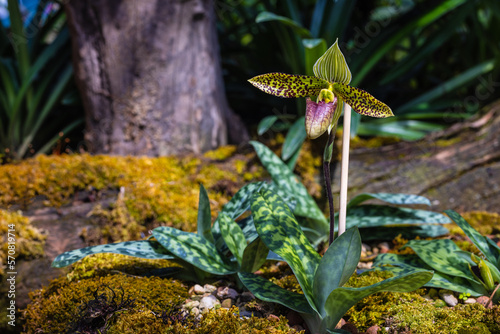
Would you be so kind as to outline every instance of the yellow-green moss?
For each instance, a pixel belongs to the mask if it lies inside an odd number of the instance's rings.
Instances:
[[[175,334],[225,334],[229,333],[233,334],[279,334],[304,333],[298,332],[288,326],[287,321],[283,316],[278,319],[268,319],[253,317],[245,319],[240,319],[238,309],[234,307],[230,309],[224,309],[212,310],[204,315],[202,319],[198,322],[188,319],[184,322],[166,322],[144,312],[134,314],[133,316],[121,317],[109,328],[108,334],[166,333]]]
[[[208,151],[204,153],[204,157],[215,160],[225,160],[232,156],[233,156],[237,149],[237,147],[233,145],[228,145],[226,146],[222,146],[214,150]]]
[[[133,277],[120,274],[79,280],[71,282],[64,277],[52,281],[48,287],[35,291],[30,294],[32,301],[24,312],[26,323],[25,331],[27,334],[34,333],[64,333],[72,323],[78,320],[81,315],[79,308],[95,298],[95,293],[109,293],[112,289],[120,298],[123,292],[123,299],[134,299],[134,306],[116,313],[111,321],[113,322],[122,317],[126,317],[139,312],[160,314],[164,312],[172,312],[176,306],[183,302],[188,296],[187,289],[181,284],[173,280],[154,277],[147,278],[143,277]]]
[[[29,258],[34,258],[44,255],[43,247],[45,243],[46,236],[42,235],[37,229],[31,226],[28,218],[23,216],[21,212],[11,212],[0,209],[0,235],[1,245],[0,260],[2,265],[0,267],[0,276],[3,275],[6,263],[8,253],[9,241],[9,236],[15,238],[15,255],[16,259]],[[13,231],[9,231],[9,226],[15,225]]]
[[[496,306],[492,309],[487,309],[479,304],[468,304],[470,305],[459,304],[453,308],[437,308],[431,303],[424,304],[420,303],[406,303],[397,305],[392,308],[393,315],[391,321],[391,328],[398,330],[402,330],[416,334],[425,334],[429,333],[438,334],[479,334],[500,333],[500,309]]]
[[[470,211],[472,212],[467,212],[462,215],[465,220],[479,232],[483,235],[494,234],[500,234],[500,214],[491,212],[477,211]]]
[[[429,302],[422,297],[425,290],[421,289],[414,292],[408,293],[404,293],[382,292],[370,295],[359,302],[348,311],[345,317],[348,321],[353,323],[357,326],[359,330],[365,330],[369,327],[375,325],[381,326],[385,323],[385,319],[394,314],[393,307],[402,303],[425,304]],[[347,287],[363,287],[377,283],[392,276],[389,272],[382,272],[376,271],[374,272],[367,272],[360,275],[353,275],[345,285]]]
[[[131,275],[138,275],[147,273],[153,270],[172,267],[179,267],[180,265],[174,262],[166,260],[154,260],[138,258],[124,255],[104,253],[100,253],[86,257],[73,265],[70,272],[65,277],[70,281],[72,281],[100,276],[105,276],[111,273],[125,273]]]

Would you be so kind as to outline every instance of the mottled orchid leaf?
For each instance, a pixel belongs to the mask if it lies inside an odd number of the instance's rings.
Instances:
[[[252,273],[258,270],[265,262],[268,258],[269,251],[267,247],[260,238],[256,238],[254,241],[247,245],[247,246],[244,250],[241,265],[241,271],[246,272]]]
[[[314,275],[321,259],[302,231],[293,214],[280,197],[280,196],[269,190],[262,190],[253,196],[252,211],[255,226],[260,237],[270,250],[282,257],[289,265],[294,273],[308,301],[311,306],[315,305],[312,288]]]
[[[399,235],[406,239],[413,239],[417,237],[424,238],[434,238],[448,234],[449,234],[449,230],[445,227],[441,225],[427,224],[421,225],[409,225],[401,226],[403,225],[389,226],[392,228],[386,228],[382,229],[378,227],[368,228],[361,228],[360,233],[362,237],[362,240],[392,240]]]
[[[251,143],[264,166],[271,176],[275,184],[288,196],[293,196],[297,203],[294,212],[297,216],[307,217],[319,221],[324,227],[326,231],[328,228],[328,223],[324,215],[305,187],[282,161],[279,157],[263,144],[251,140]]]
[[[275,123],[279,119],[278,116],[274,115],[269,116],[265,117],[259,122],[257,132],[259,136],[262,135],[270,129]]]
[[[430,200],[425,197],[411,194],[391,193],[363,193],[358,195],[351,199],[347,205],[347,208],[353,207],[358,205],[368,200],[373,199],[377,199],[384,202],[392,204],[401,205],[417,205],[417,204],[430,206],[431,204]]]
[[[314,314],[314,310],[310,306],[304,295],[287,290],[273,283],[266,279],[251,273],[247,273],[239,272],[238,275],[241,281],[245,286],[249,290],[259,299],[264,301],[277,303],[289,308],[300,313]]]
[[[65,252],[57,256],[52,263],[52,267],[61,268],[69,265],[89,255],[101,253],[109,253],[125,255],[147,259],[164,259],[171,260],[176,258],[162,246],[159,242],[150,240],[141,240],[139,241],[129,241],[111,244],[92,246]]]
[[[340,83],[333,83],[333,92],[339,97],[343,99],[347,104],[351,106],[353,110],[362,115],[378,118],[385,118],[394,116],[390,107],[378,100],[366,91]]]
[[[327,315],[323,320],[326,328],[332,330],[347,311],[359,301],[372,294],[385,291],[392,292],[407,292],[414,291],[428,282],[432,277],[433,273],[429,271],[415,270],[408,270],[407,272],[395,277],[393,277],[372,285],[360,288],[347,288],[341,287],[332,291],[328,297],[325,304],[325,310]]]
[[[411,240],[404,246],[411,248],[420,258],[423,261],[429,266],[435,270],[444,274],[454,276],[462,277],[468,279],[472,278],[467,262],[455,254],[455,252],[460,250],[452,240],[446,239],[439,239],[437,240]]]
[[[244,251],[247,244],[245,237],[241,228],[236,222],[225,213],[222,213],[218,216],[220,217],[219,224],[222,236],[227,246],[231,252],[235,257],[238,263],[241,265]]]
[[[314,276],[313,290],[316,306],[321,316],[326,317],[324,306],[328,295],[335,289],[344,285],[354,272],[359,262],[361,251],[361,238],[357,228],[352,228],[347,230],[332,243],[322,258]]]
[[[346,85],[350,83],[352,76],[344,56],[341,51],[338,45],[338,39],[316,62],[313,67],[313,70],[316,77],[323,79],[331,83],[338,82]]]
[[[269,94],[281,97],[290,98],[313,96],[318,95],[321,89],[328,88],[330,84],[326,81],[312,76],[286,74],[284,73],[269,73],[254,77],[248,80],[252,85]]]
[[[211,219],[211,214],[209,198],[206,190],[202,184],[200,184],[199,201],[198,208],[197,225],[197,229],[198,235],[203,236],[208,242],[214,243],[214,238],[211,230],[212,226]]]
[[[235,268],[230,266],[223,261],[214,245],[198,234],[190,233],[169,227],[158,227],[153,230],[153,235],[159,243],[177,257],[206,272],[217,275],[221,275],[232,274],[236,272]]]
[[[490,262],[495,264],[499,261],[500,253],[500,248],[493,243],[487,241],[487,237],[483,236],[467,223],[467,221],[456,212],[452,210],[446,210],[445,212],[464,232],[470,239],[474,244],[484,255]]]

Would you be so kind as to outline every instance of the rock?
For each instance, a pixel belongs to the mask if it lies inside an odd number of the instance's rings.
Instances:
[[[233,301],[229,298],[222,300],[221,306],[222,308],[226,308],[228,309],[232,307],[233,303]]]
[[[187,309],[191,309],[199,306],[200,304],[200,302],[199,301],[191,300],[192,301],[187,301],[183,306],[183,308]]]
[[[492,303],[490,301],[489,297],[485,296],[481,296],[476,299],[477,303],[478,303],[488,308],[492,308]]]
[[[473,304],[477,302],[475,298],[467,298],[464,302],[464,304]]]
[[[365,333],[368,334],[377,334],[380,329],[380,327],[376,325],[369,327],[366,331]]]
[[[341,329],[346,331],[352,334],[359,334],[359,332],[357,328],[354,324],[350,323],[345,323],[341,328]]]
[[[220,302],[219,301],[215,296],[211,295],[210,295],[202,298],[200,302],[199,307],[202,311],[208,310],[216,307],[217,305],[220,306]]]
[[[437,308],[439,308],[447,306],[446,302],[445,301],[440,299],[436,299],[434,303],[434,306]]]
[[[383,242],[379,244],[378,247],[380,251],[380,253],[388,253],[390,249],[390,246],[388,242]]]
[[[216,291],[218,289],[214,286],[209,284],[205,284],[203,288],[204,289],[204,293],[212,293]]]
[[[205,289],[200,285],[196,284],[193,288],[193,290],[194,294],[201,295],[203,295],[205,293]]]
[[[240,302],[243,303],[249,302],[255,299],[255,297],[251,292],[247,291],[244,291],[240,296]]]
[[[338,323],[335,328],[338,329],[340,329],[344,324],[345,326],[346,322],[342,317],[341,319]]]
[[[457,305],[458,304],[458,300],[454,295],[452,292],[447,292],[445,293],[440,293],[440,296],[441,298],[448,306],[453,307]]]
[[[358,268],[361,269],[371,269],[373,265],[373,262],[371,261],[369,262],[359,262],[358,264]]]
[[[281,319],[277,316],[273,314],[270,314],[267,318],[268,320],[277,322],[278,321]]]
[[[237,291],[231,288],[227,287],[219,287],[217,290],[217,294],[216,294],[219,299],[231,298],[231,299],[235,300],[237,299],[239,295]]]
[[[200,313],[200,309],[196,308],[194,308],[190,310],[190,315],[194,316],[192,317],[197,317]]]

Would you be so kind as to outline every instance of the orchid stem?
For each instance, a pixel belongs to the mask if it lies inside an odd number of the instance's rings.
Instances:
[[[328,201],[329,207],[330,226],[329,231],[329,245],[334,241],[335,225],[335,213],[334,209],[333,196],[331,187],[330,164],[332,158],[334,138],[335,138],[336,126],[330,131],[328,138],[327,144],[325,147],[325,151],[323,159],[323,169],[326,189],[326,193]]]
[[[350,136],[351,120],[351,107],[346,104],[344,111],[343,130],[342,153],[341,171],[340,194],[339,221],[338,234],[339,236],[346,231],[346,219],[347,201],[348,179],[349,157]]]

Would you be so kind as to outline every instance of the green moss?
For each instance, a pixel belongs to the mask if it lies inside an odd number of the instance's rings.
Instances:
[[[491,212],[477,211],[470,211],[472,212],[467,212],[462,215],[465,220],[479,232],[483,235],[494,234],[500,234],[500,214]]]
[[[63,277],[52,281],[48,287],[35,291],[30,294],[32,301],[24,312],[24,317],[26,321],[25,333],[63,333],[73,326],[81,317],[84,306],[89,304],[100,293],[107,294],[109,301],[114,293],[119,299],[128,300],[134,300],[134,305],[113,314],[113,318],[107,320],[112,323],[123,317],[140,312],[160,314],[164,312],[171,312],[188,297],[187,289],[178,282],[172,280],[155,277],[133,277],[120,274],[71,281]]]
[[[28,218],[22,215],[21,211],[15,212],[11,212],[0,209],[0,235],[1,245],[0,260],[2,264],[0,267],[0,276],[3,275],[7,259],[9,243],[9,237],[15,238],[15,256],[17,260],[22,259],[36,258],[43,255],[44,253],[43,247],[45,243],[46,236],[42,235],[37,229],[31,226]],[[13,230],[9,228],[13,226]]]
[[[237,149],[237,147],[233,145],[228,145],[226,146],[222,146],[214,150],[209,151],[204,154],[204,157],[215,160],[225,160],[229,158],[234,155]]]
[[[442,308],[437,308],[430,303],[426,304],[414,303],[406,303],[397,305],[392,308],[393,315],[391,321],[391,327],[395,330],[405,330],[414,334],[426,333],[441,334],[460,334],[473,333],[475,334],[500,333],[500,309],[496,306],[492,309],[487,309],[479,304],[459,304],[453,308],[444,307]]]

